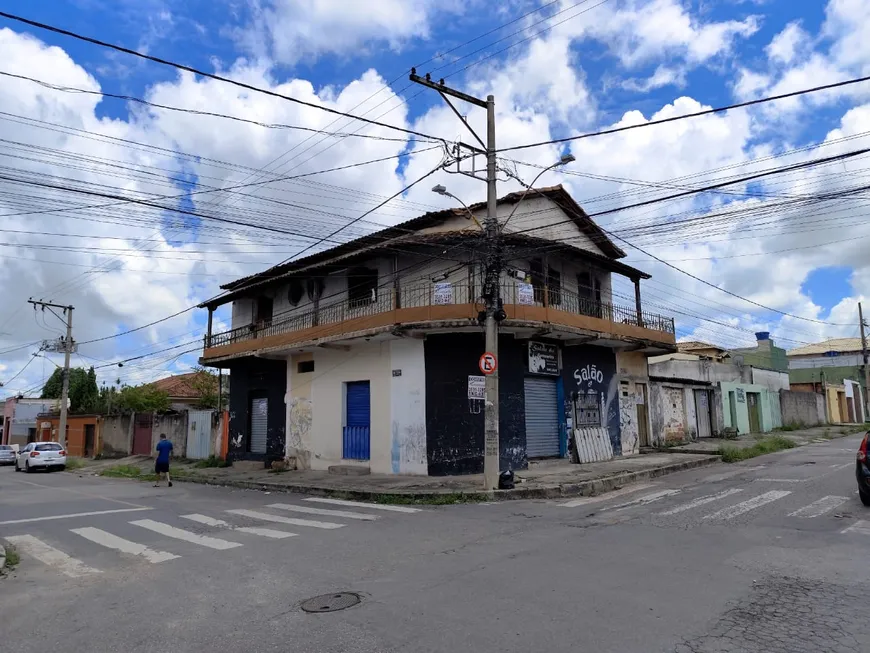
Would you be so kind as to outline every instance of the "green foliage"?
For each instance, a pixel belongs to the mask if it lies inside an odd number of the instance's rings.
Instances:
[[[133,465],[118,465],[104,469],[100,473],[101,476],[116,478],[129,478],[139,480],[150,480],[152,481],[157,479],[157,475],[152,473],[143,473],[141,469]]]
[[[753,446],[742,448],[730,445],[723,446],[719,452],[723,462],[729,463],[742,461],[762,455],[782,450],[793,448],[797,446],[795,442],[783,436],[775,435],[774,436],[764,437],[757,440]]]
[[[70,402],[70,413],[79,414],[95,412],[101,412],[100,395],[96,381],[96,374],[93,367],[87,370],[83,368],[70,368],[69,373],[69,389],[68,394]],[[52,373],[43,388],[41,398],[60,399],[62,395],[63,375],[63,370],[59,368]]]
[[[67,457],[66,464],[66,470],[69,471],[79,469],[85,466],[85,462],[81,458],[73,457]]]
[[[197,461],[192,466],[196,468],[223,468],[231,466],[230,462],[215,456],[210,456],[206,459]]]
[[[188,380],[188,384],[198,396],[197,407],[203,409],[217,409],[219,404],[219,383],[218,376],[210,370],[203,367],[199,366],[194,369],[193,376]]]
[[[117,401],[118,409],[123,412],[152,413],[166,412],[170,407],[169,395],[164,391],[160,390],[151,383],[138,386],[126,386],[121,388],[117,395]]]

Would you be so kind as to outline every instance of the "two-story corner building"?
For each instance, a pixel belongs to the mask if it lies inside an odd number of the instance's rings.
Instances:
[[[484,331],[478,319],[481,309],[485,203],[461,209],[437,211],[223,286],[226,293],[201,305],[209,310],[209,326],[202,363],[231,370],[229,454],[233,459],[295,458],[298,468],[324,469],[337,464],[361,465],[376,473],[445,475],[482,472],[484,442],[484,403],[479,358],[484,352]],[[531,458],[567,456],[572,427],[605,427],[615,455],[633,453],[648,436],[646,356],[674,351],[674,320],[642,311],[640,284],[648,275],[619,261],[624,255],[560,185],[528,194],[512,193],[497,201],[506,266],[500,281],[504,318],[499,327],[500,452],[502,469],[524,469]],[[613,274],[633,281],[635,302],[625,307],[611,302]],[[232,330],[212,333],[213,310],[232,302]]]

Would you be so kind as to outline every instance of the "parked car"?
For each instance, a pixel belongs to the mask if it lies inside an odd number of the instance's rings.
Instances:
[[[864,437],[857,453],[856,468],[856,476],[858,487],[859,495],[863,505],[870,507],[870,468],[868,468],[870,451],[870,431]]]
[[[55,442],[33,442],[27,444],[19,453],[15,463],[15,471],[31,472],[38,467],[49,471],[54,468],[65,469],[66,465],[66,452],[60,444]]]
[[[15,450],[13,446],[9,445],[0,445],[0,465],[6,465],[15,464],[17,455]]]

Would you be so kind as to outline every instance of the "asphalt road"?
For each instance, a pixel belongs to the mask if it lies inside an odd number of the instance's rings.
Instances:
[[[30,653],[50,651],[147,653],[224,651],[318,653],[501,651],[586,651],[623,653],[870,652],[866,605],[870,576],[870,510],[860,505],[852,473],[859,437],[854,436],[731,465],[721,465],[675,475],[591,499],[429,507],[412,512],[324,503],[296,495],[225,489],[178,483],[172,489],[61,473],[24,475],[0,468],[0,536],[16,542],[22,557],[19,569],[0,581],[0,638],[3,650]],[[360,605],[336,613],[308,614],[298,608],[304,599],[341,590],[362,593]]]

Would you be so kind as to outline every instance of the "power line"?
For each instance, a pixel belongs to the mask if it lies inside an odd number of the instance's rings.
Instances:
[[[27,369],[27,368],[33,361],[38,356],[34,353],[31,358],[27,362],[18,372],[4,383],[0,385],[4,386],[10,383]]]
[[[0,16],[5,18],[102,47],[110,49],[207,78],[226,83],[245,89],[281,99],[336,115],[361,121],[373,125],[440,142],[447,146],[446,140],[431,135],[354,115],[255,86],[164,59],[64,29],[22,17],[8,12],[0,11]]]
[[[659,125],[702,116],[720,113],[739,108],[743,108],[826,90],[833,89],[870,81],[870,75],[838,82],[766,97],[729,105],[661,119],[582,134],[575,136],[510,147],[498,150],[499,153],[504,152],[575,141],[588,138],[622,132],[655,125]]]

